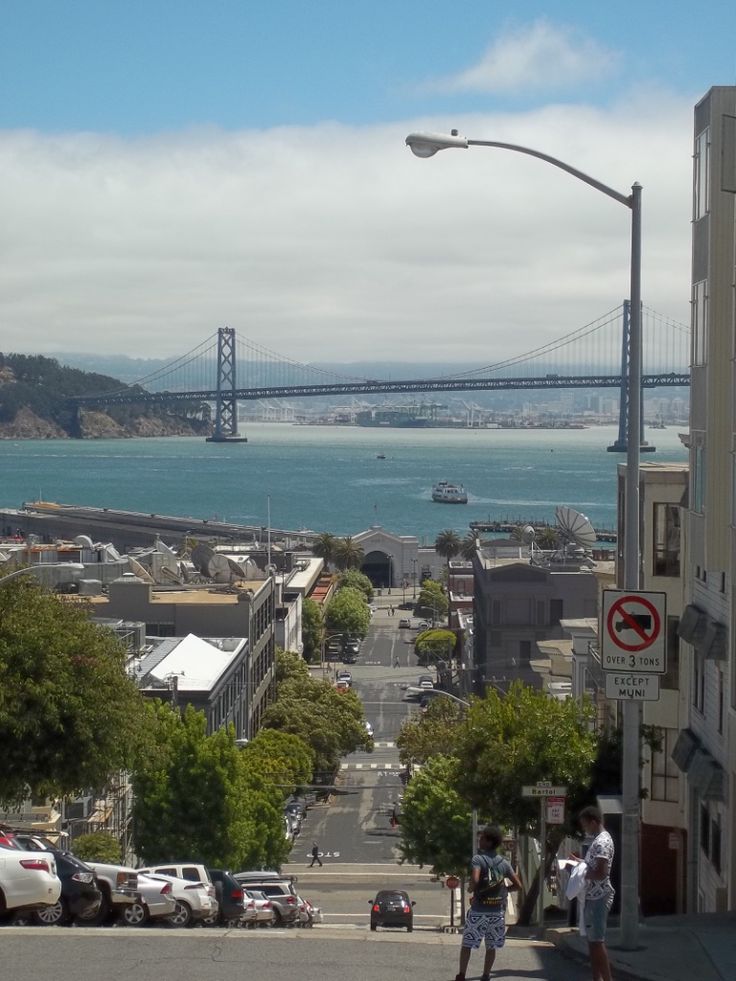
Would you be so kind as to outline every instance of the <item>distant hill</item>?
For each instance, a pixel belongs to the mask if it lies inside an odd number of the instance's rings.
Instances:
[[[63,365],[58,360],[42,356],[0,353],[0,438],[101,438],[173,435],[201,435],[210,433],[209,406],[194,404],[172,413],[160,407],[134,405],[76,411],[67,402],[68,397],[118,390],[126,386],[118,378]]]

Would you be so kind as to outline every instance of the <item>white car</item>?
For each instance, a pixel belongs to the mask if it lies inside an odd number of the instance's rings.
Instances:
[[[56,873],[56,867],[53,855],[40,852],[30,852],[13,848],[0,847],[0,910],[5,911],[37,910],[53,906],[59,901],[61,893],[61,883]]]
[[[272,926],[275,921],[275,914],[273,905],[268,897],[258,890],[245,889],[245,892],[249,903],[253,902],[256,913],[255,926]]]
[[[171,882],[167,881],[162,878],[139,872],[137,882],[138,900],[122,908],[121,919],[124,924],[130,926],[140,926],[150,920],[169,919],[176,911],[177,904],[173,894]]]
[[[197,882],[149,871],[145,873],[152,879],[170,882],[173,897],[175,901],[175,910],[169,917],[169,922],[176,926],[185,927],[196,921],[200,921],[217,914],[219,907],[216,898],[215,888],[211,883]]]
[[[368,736],[373,738],[374,734],[374,730],[372,725],[369,721],[365,720],[364,723],[364,727]]]

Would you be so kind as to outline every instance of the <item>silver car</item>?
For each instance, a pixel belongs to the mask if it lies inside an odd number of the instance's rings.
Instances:
[[[125,925],[132,926],[140,926],[150,920],[169,919],[176,911],[176,901],[173,894],[172,884],[164,878],[139,872],[138,877],[137,890],[140,896],[136,901],[123,907],[120,918]]]

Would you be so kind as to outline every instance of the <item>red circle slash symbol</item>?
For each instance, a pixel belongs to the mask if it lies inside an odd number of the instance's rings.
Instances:
[[[609,611],[606,625],[608,636],[615,645],[624,651],[635,652],[644,650],[653,644],[659,636],[661,624],[659,613],[655,606],[644,597],[633,595],[619,597],[612,605]],[[639,641],[632,644],[623,640],[620,635],[625,629],[639,636]],[[642,611],[636,607],[643,607]]]

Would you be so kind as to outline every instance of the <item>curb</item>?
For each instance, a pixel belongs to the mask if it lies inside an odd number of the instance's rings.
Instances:
[[[572,945],[567,943],[564,936],[554,930],[545,930],[544,939],[555,947],[566,959],[585,965],[590,965],[588,954],[578,950]],[[653,981],[650,974],[634,973],[617,965],[612,957],[609,948],[609,960],[614,981]]]

